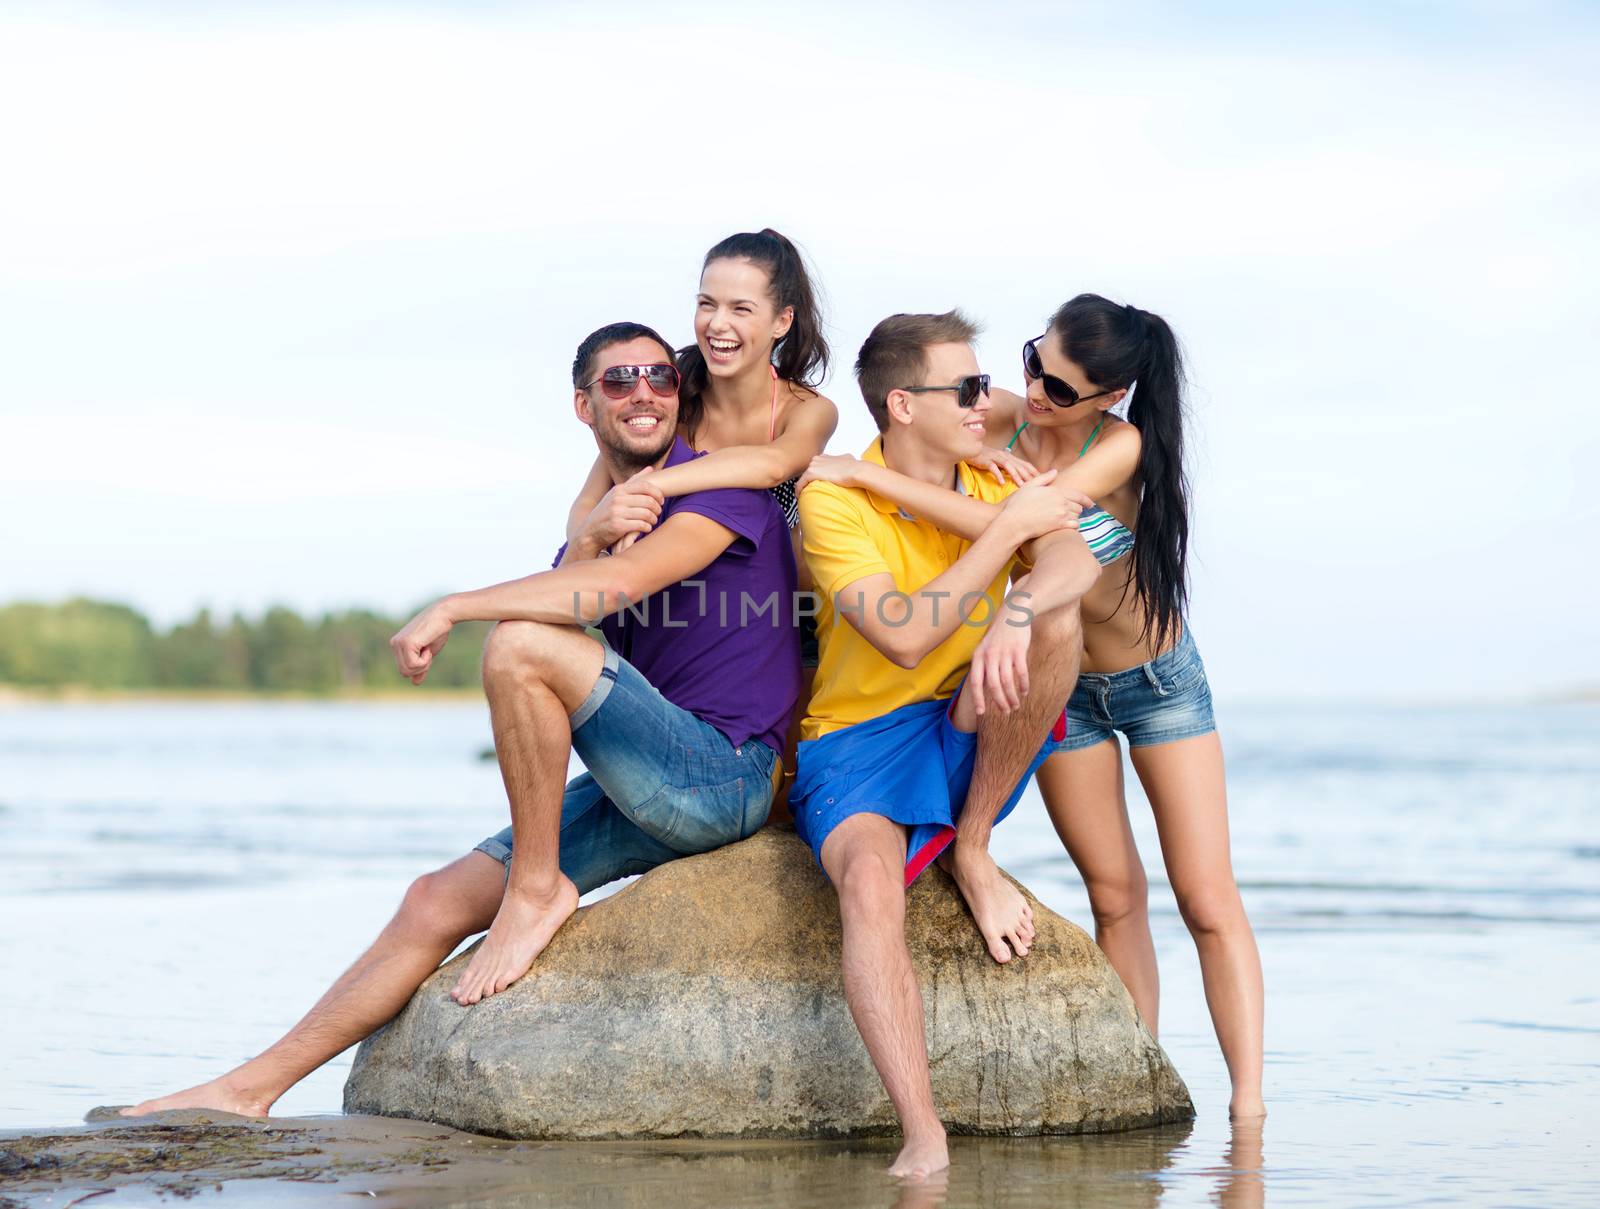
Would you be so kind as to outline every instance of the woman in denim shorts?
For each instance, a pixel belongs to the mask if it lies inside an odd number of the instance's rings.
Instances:
[[[1086,883],[1100,945],[1123,980],[1152,1033],[1158,1028],[1159,980],[1148,917],[1146,879],[1128,819],[1119,733],[1153,809],[1169,879],[1199,954],[1208,1004],[1232,1082],[1231,1113],[1239,1118],[1262,1115],[1263,988],[1258,951],[1231,868],[1223,757],[1204,666],[1185,621],[1188,491],[1183,466],[1183,370],[1177,340],[1158,315],[1086,294],[1071,300],[1052,316],[1045,334],[1023,346],[1027,397],[994,391],[989,436],[1035,467],[1057,467],[1058,483],[1083,491],[1101,506],[1082,517],[1081,529],[1106,570],[1083,604],[1084,655],[1080,677],[1067,707],[1068,732],[1035,776],[1053,823]],[[1127,420],[1108,410],[1121,403]]]

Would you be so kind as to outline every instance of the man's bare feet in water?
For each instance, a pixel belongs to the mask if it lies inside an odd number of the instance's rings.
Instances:
[[[889,1175],[901,1179],[921,1180],[947,1168],[949,1164],[946,1136],[942,1127],[938,1127],[935,1131],[913,1136],[908,1135],[898,1156],[888,1170]]]
[[[211,1081],[167,1096],[148,1100],[120,1111],[123,1117],[136,1117],[158,1112],[180,1109],[206,1109],[253,1117],[267,1117],[273,1101],[239,1081],[235,1071]]]
[[[578,907],[579,894],[574,882],[559,873],[553,889],[548,895],[534,895],[508,888],[492,925],[450,995],[460,1004],[469,1006],[506,989],[525,974],[559,929]]]
[[[958,842],[951,844],[938,862],[951,874],[970,910],[992,957],[999,963],[1009,962],[1014,955],[1026,957],[1035,935],[1032,911],[1022,893],[1003,876],[985,849],[965,848]]]

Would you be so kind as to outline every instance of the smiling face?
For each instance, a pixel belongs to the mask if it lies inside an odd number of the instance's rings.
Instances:
[[[888,403],[891,416],[909,424],[919,443],[931,453],[936,453],[954,462],[977,456],[981,452],[990,402],[988,394],[981,394],[971,408],[958,406],[958,392],[954,387],[962,377],[981,373],[973,347],[964,343],[940,343],[925,348],[927,370],[921,382],[906,385],[953,387],[949,390],[927,391],[911,394],[899,390],[891,391]]]
[[[787,333],[793,319],[793,307],[778,309],[772,297],[770,277],[764,268],[745,259],[724,258],[711,261],[704,269],[697,298],[694,325],[696,341],[711,377],[732,377],[757,365],[770,365],[773,345]]]
[[[1087,415],[1096,415],[1116,404],[1126,392],[1119,390],[1102,394],[1105,388],[1091,381],[1081,366],[1068,358],[1062,350],[1061,336],[1055,330],[1049,330],[1034,343],[1044,372],[1063,380],[1076,390],[1082,402],[1070,407],[1061,407],[1054,404],[1046,394],[1042,379],[1029,380],[1026,393],[1025,419],[1032,425],[1043,427],[1065,426],[1080,422]]]
[[[575,406],[579,419],[593,428],[597,441],[617,469],[632,472],[657,462],[671,447],[676,431],[679,402],[676,390],[664,395],[655,394],[641,374],[629,395],[619,400],[606,396],[598,380],[608,368],[620,365],[672,364],[672,352],[648,338],[640,337],[602,347],[594,356],[588,372],[592,384],[576,391]]]

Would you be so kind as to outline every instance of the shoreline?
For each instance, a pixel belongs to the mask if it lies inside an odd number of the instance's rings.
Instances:
[[[0,1130],[0,1205],[73,1203],[117,1191],[184,1200],[208,1192],[276,1199],[315,1184],[319,1197],[380,1196],[388,1206],[429,1206],[444,1203],[555,1205],[598,1196],[604,1204],[655,1201],[668,1181],[673,1193],[657,1204],[753,1203],[812,1206],[882,1202],[898,1193],[886,1170],[900,1144],[896,1137],[819,1140],[699,1139],[564,1142],[517,1141],[467,1133],[425,1121],[359,1115],[253,1118],[202,1110],[179,1110],[125,1119],[109,1106],[92,1110],[85,1125],[52,1130]],[[1165,1168],[1193,1131],[1192,1122],[1115,1133],[1029,1137],[951,1135],[952,1168],[925,1183],[897,1186],[929,1195],[909,1203],[935,1205],[949,1192],[957,1203],[976,1203],[985,1187],[1001,1179],[1045,1186],[1090,1185],[1117,1203],[1143,1202],[1137,1191],[1127,1197],[1128,1181]]]
[[[309,690],[272,691],[173,688],[103,689],[75,686],[48,689],[0,684],[0,707],[41,704],[83,704],[286,703],[335,702],[339,703],[418,704],[483,701],[483,693],[480,687],[431,689],[404,685],[391,689],[365,689],[324,692]]]

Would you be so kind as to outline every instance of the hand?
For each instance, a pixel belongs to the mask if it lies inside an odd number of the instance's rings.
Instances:
[[[394,653],[399,671],[415,685],[421,684],[429,671],[434,658],[447,642],[453,623],[441,601],[427,607],[390,639],[390,646]]]
[[[846,454],[821,454],[815,456],[796,484],[797,494],[812,482],[828,482],[843,486],[859,486],[858,475],[862,463],[859,458]]]
[[[977,714],[981,716],[991,704],[1000,714],[1005,715],[1020,707],[1022,700],[1029,692],[1028,657],[1032,631],[1031,625],[1012,619],[1006,611],[994,618],[974,653],[964,691],[971,691]]]
[[[626,543],[613,551],[619,552],[653,528],[659,521],[664,499],[660,489],[647,480],[652,470],[648,467],[609,489],[584,521],[578,540],[591,557],[597,556],[602,549],[611,548],[626,539]]]
[[[1053,468],[1041,472],[1010,496],[1003,505],[1001,516],[1014,526],[1018,544],[1060,529],[1076,529],[1081,511],[1093,505],[1093,499],[1081,492],[1070,488],[1053,486],[1059,472]]]
[[[1030,462],[1006,449],[985,446],[979,454],[966,460],[969,465],[979,470],[986,470],[992,473],[998,483],[1004,484],[1007,475],[1020,486],[1039,475],[1040,471]]]

